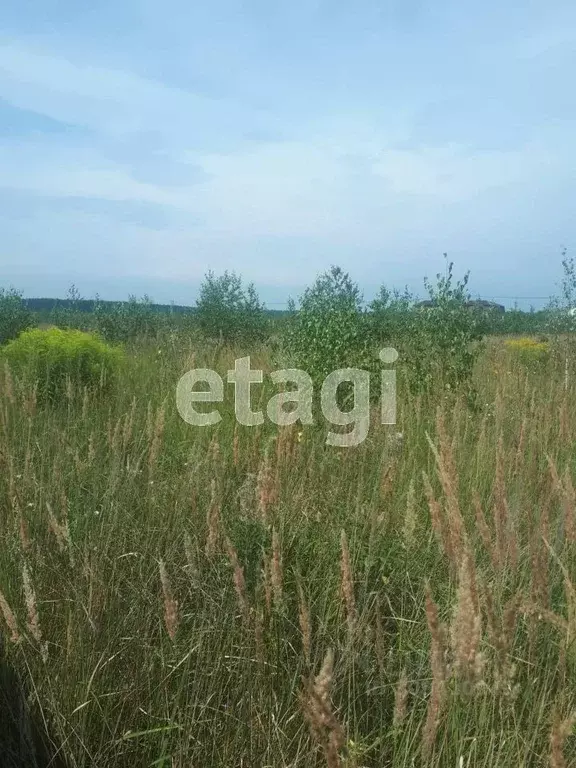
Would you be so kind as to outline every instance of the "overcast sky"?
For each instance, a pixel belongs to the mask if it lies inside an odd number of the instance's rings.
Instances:
[[[156,300],[192,303],[204,271],[234,269],[253,282],[269,305],[281,304],[334,262],[349,271],[370,297],[380,283],[422,292],[422,277],[443,270],[442,252],[448,252],[459,274],[470,269],[472,293],[486,297],[538,297],[552,294],[561,275],[560,248],[576,249],[576,3],[572,0],[515,1],[421,0],[262,0],[198,2],[187,0],[9,0],[2,6],[0,38],[0,284],[21,288],[29,296],[63,295],[72,281],[85,297],[125,298],[128,293],[149,294]]]

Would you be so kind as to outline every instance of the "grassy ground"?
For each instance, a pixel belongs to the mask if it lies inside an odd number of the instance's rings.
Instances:
[[[352,450],[326,447],[322,428],[236,428],[230,402],[216,428],[191,428],[176,413],[174,394],[177,378],[194,364],[227,370],[235,354],[181,346],[135,347],[120,385],[106,397],[73,391],[59,408],[40,408],[29,385],[4,372],[0,394],[0,506],[4,539],[0,552],[1,621],[9,660],[29,685],[31,703],[71,766],[274,767],[351,766],[575,766],[576,752],[572,713],[576,710],[576,499],[573,486],[576,413],[571,359],[567,379],[564,359],[529,367],[515,360],[497,340],[483,353],[475,378],[482,408],[473,413],[454,395],[412,398],[399,387],[397,427],[374,425],[366,442]],[[253,357],[253,367],[267,362],[265,349]]]

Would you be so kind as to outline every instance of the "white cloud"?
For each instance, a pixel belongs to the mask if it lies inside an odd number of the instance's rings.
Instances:
[[[197,140],[204,142],[222,132],[229,132],[242,126],[263,127],[267,124],[266,116],[231,100],[211,99],[188,90],[173,87],[124,71],[74,63],[61,56],[35,51],[14,43],[0,45],[0,95],[16,107],[39,112],[54,119],[116,136],[142,131],[161,131],[166,137],[177,136],[183,139],[188,138],[192,145]],[[233,115],[234,125],[229,123]]]

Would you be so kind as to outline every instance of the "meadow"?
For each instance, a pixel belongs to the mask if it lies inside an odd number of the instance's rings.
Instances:
[[[126,345],[128,363],[111,391],[89,390],[70,383],[61,402],[47,407],[39,401],[32,381],[0,368],[0,503],[3,537],[0,553],[0,616],[6,658],[21,675],[31,708],[68,766],[327,768],[576,766],[576,629],[575,356],[569,339],[555,338],[545,359],[490,337],[474,363],[475,408],[458,391],[439,385],[419,394],[411,390],[399,368],[397,425],[382,426],[375,417],[367,440],[353,449],[325,445],[325,427],[236,426],[232,404],[219,407],[224,418],[213,428],[190,427],[177,415],[174,396],[177,379],[195,365],[226,372],[243,353],[266,371],[276,367],[266,343],[243,348],[181,334],[158,341],[139,339]]]

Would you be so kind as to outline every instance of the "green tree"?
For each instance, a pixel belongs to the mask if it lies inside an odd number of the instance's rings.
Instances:
[[[140,298],[130,294],[128,301],[112,304],[104,303],[97,297],[95,301],[93,319],[95,330],[108,341],[115,342],[126,342],[132,339],[141,338],[156,338],[168,321],[168,316],[156,310],[152,300],[147,294]]]
[[[291,303],[291,320],[284,328],[283,349],[292,364],[307,371],[315,383],[319,383],[334,370],[347,367],[373,368],[377,359],[372,353],[367,314],[362,307],[362,296],[358,286],[340,267],[332,266],[329,270],[320,275],[312,286],[306,289],[299,301],[298,309]]]
[[[439,379],[447,389],[457,389],[463,384],[469,384],[479,351],[478,343],[482,336],[478,315],[466,305],[471,300],[468,288],[469,272],[460,280],[455,280],[453,272],[453,262],[449,262],[445,253],[446,271],[444,275],[438,273],[434,284],[425,277],[424,284],[429,296],[429,306],[415,307],[411,315],[408,331],[409,357],[409,380],[412,389],[418,391],[430,390]]]
[[[220,339],[227,343],[242,341],[262,341],[267,335],[267,322],[265,306],[261,302],[252,282],[244,287],[241,277],[234,272],[225,271],[221,276],[217,276],[211,270],[206,274],[200,290],[195,313],[198,325],[208,337]]]
[[[382,284],[377,295],[369,305],[370,319],[373,337],[381,343],[387,343],[393,346],[398,345],[408,331],[410,315],[415,299],[406,287],[403,293],[396,290],[391,291]]]
[[[15,338],[23,331],[30,327],[33,323],[33,316],[28,308],[22,298],[22,294],[13,288],[7,290],[0,288],[0,345],[5,343]]]
[[[560,297],[556,296],[551,299],[547,308],[548,312],[548,317],[547,330],[552,333],[573,333],[576,329],[576,316],[572,314],[572,310],[576,307],[576,266],[573,255],[568,255],[566,248],[562,248],[561,259],[563,274],[560,286]]]

